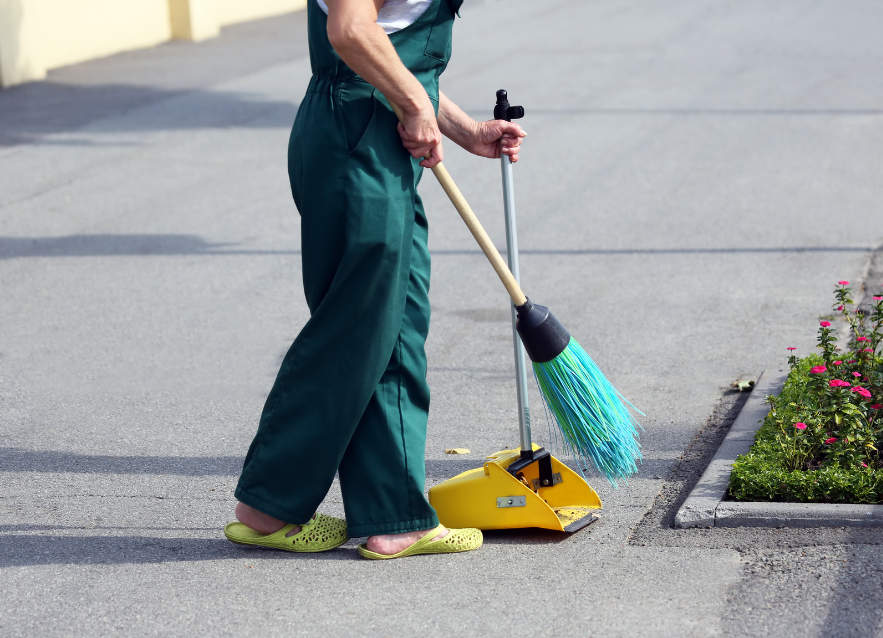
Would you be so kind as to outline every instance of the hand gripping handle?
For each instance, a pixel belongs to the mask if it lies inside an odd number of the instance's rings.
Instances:
[[[501,280],[514,304],[518,306],[524,305],[527,299],[518,283],[459,189],[441,161],[431,169],[444,190]],[[403,112],[399,106],[390,101],[390,105],[401,123],[403,123]]]

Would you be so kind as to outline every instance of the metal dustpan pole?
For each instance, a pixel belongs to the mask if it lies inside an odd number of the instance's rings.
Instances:
[[[493,256],[492,262],[510,294],[515,368],[520,450],[506,449],[489,456],[482,466],[459,474],[429,488],[429,501],[444,525],[450,528],[509,529],[534,527],[572,533],[596,519],[591,511],[603,507],[597,494],[581,476],[543,449],[532,446],[528,394],[528,352],[534,353],[533,344],[545,347],[545,341],[523,340],[518,328],[532,336],[554,319],[545,307],[531,305],[521,290],[512,163],[509,156],[501,153],[501,164],[508,266],[486,234],[473,231],[486,255]],[[510,105],[506,90],[498,90],[493,120],[516,120],[524,115],[523,107]],[[480,227],[451,180],[443,174],[439,179],[471,229]],[[538,323],[533,310],[547,312]]]
[[[532,451],[526,360],[524,349],[516,328],[517,315],[514,305],[510,304],[514,349],[520,445],[522,451]],[[515,279],[520,283],[520,279],[513,181],[513,167],[509,156],[501,153],[501,161],[507,247],[507,254],[509,267]]]

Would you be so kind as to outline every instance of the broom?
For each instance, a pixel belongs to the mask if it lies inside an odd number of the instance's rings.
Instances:
[[[637,472],[636,461],[642,458],[636,426],[640,427],[622,401],[630,403],[614,388],[580,345],[546,307],[532,303],[526,296],[464,197],[440,161],[432,171],[501,280],[515,307],[518,316],[516,328],[529,357],[542,395],[564,439],[564,447],[577,461],[581,470],[591,462],[616,487],[617,481]],[[391,107],[401,122],[404,112],[390,101]]]

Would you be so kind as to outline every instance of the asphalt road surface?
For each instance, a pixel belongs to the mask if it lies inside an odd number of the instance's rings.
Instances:
[[[883,237],[883,38],[883,4],[867,0],[593,2],[469,0],[456,24],[454,58],[441,83],[446,93],[476,118],[491,119],[495,89],[508,88],[513,103],[525,105],[527,140],[515,172],[524,288],[533,299],[552,308],[625,396],[645,412],[641,473],[615,491],[596,473],[588,477],[605,502],[601,521],[571,536],[535,530],[491,532],[480,552],[375,563],[357,558],[354,539],[338,550],[316,555],[292,555],[231,545],[220,532],[233,515],[233,486],[282,355],[309,315],[301,291],[299,222],[288,189],[285,160],[288,131],[310,75],[304,12],[237,26],[202,44],[173,43],[53,71],[47,81],[0,91],[0,633],[4,636],[206,635],[267,636],[860,636],[883,635],[883,530],[670,530],[671,501],[656,496],[684,476],[684,455],[699,432],[735,405],[730,383],[785,368],[787,345],[812,352],[817,316],[827,313],[837,279],[879,285],[869,264]],[[427,353],[433,397],[426,454],[429,486],[479,464],[485,455],[518,443],[507,295],[440,188],[427,173],[421,186],[431,224],[433,318]],[[446,165],[500,247],[504,241],[499,165],[446,144]],[[339,490],[334,487],[321,511],[342,516]],[[534,394],[536,440],[549,442]],[[467,447],[469,456],[445,456],[448,447]],[[290,489],[311,479],[294,471]]]

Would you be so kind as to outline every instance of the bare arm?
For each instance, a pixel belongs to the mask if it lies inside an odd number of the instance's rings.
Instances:
[[[527,135],[518,124],[497,120],[477,123],[441,92],[438,119],[424,88],[416,78],[403,64],[383,28],[376,24],[379,9],[383,6],[385,0],[325,0],[329,10],[327,26],[329,41],[346,64],[404,110],[403,122],[398,128],[403,144],[414,158],[430,156],[419,164],[430,169],[443,159],[441,133],[471,153],[486,157],[499,157],[501,150],[517,163],[521,140]]]
[[[442,133],[461,147],[479,156],[495,158],[500,157],[500,152],[509,155],[513,162],[517,162],[521,143],[526,134],[518,124],[501,120],[478,122],[471,118],[440,91],[440,103],[438,117],[438,124]]]
[[[359,75],[383,93],[387,98],[401,107],[404,113],[403,123],[398,126],[404,145],[414,157],[431,156],[421,162],[421,166],[431,168],[443,159],[441,135],[433,106],[424,88],[412,73],[404,66],[386,33],[376,22],[379,9],[383,6],[384,0],[326,0],[329,9],[327,28],[330,43],[344,62]]]

